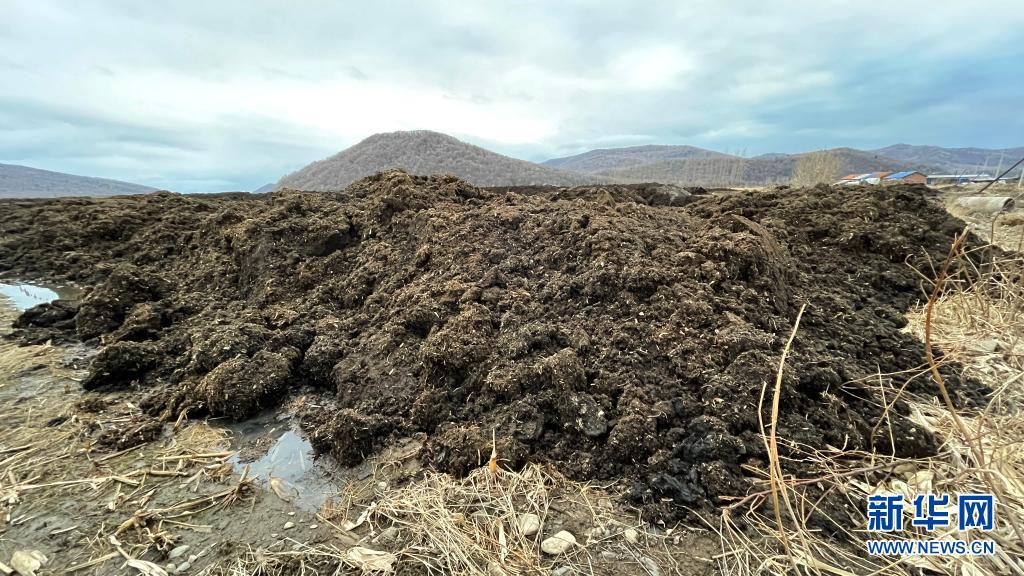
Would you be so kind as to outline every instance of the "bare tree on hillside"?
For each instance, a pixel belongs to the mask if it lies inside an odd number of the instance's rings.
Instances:
[[[831,183],[839,177],[840,165],[839,159],[832,151],[824,151],[805,154],[797,161],[791,182],[792,186],[803,187],[811,186],[821,183]]]

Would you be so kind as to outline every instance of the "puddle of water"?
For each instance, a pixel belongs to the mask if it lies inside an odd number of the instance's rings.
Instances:
[[[26,310],[35,306],[53,301],[60,298],[67,299],[77,299],[80,291],[75,288],[62,286],[46,286],[34,284],[14,282],[7,283],[0,282],[0,295],[4,296],[9,299],[18,310]]]
[[[265,455],[250,463],[250,473],[263,478],[275,477],[291,483],[300,482],[307,474],[313,466],[313,452],[310,443],[297,432],[288,430],[276,439],[275,443]]]
[[[317,511],[327,498],[339,492],[339,488],[332,478],[334,471],[325,458],[314,459],[314,451],[310,443],[299,430],[288,423],[269,421],[258,416],[256,419],[228,426],[234,434],[236,445],[268,438],[274,442],[266,452],[254,460],[247,462],[238,453],[229,460],[239,474],[248,464],[250,477],[257,477],[264,483],[269,483],[270,479],[277,479],[286,497],[301,508],[310,511]]]

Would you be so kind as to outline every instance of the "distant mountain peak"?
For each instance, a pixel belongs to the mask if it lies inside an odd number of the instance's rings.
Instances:
[[[359,179],[383,170],[398,168],[420,175],[451,173],[477,186],[509,186],[542,184],[567,186],[593,183],[596,179],[583,175],[559,170],[502,155],[459,140],[449,135],[428,130],[413,130],[374,134],[354,145],[327,158],[314,162],[299,170],[282,178],[276,186],[305,190],[333,190],[340,189]]]

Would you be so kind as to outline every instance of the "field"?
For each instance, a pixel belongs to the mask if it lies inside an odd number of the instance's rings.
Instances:
[[[691,193],[654,185],[480,189],[450,177],[417,177],[393,170],[359,181],[343,192],[311,192],[4,201],[0,224],[0,270],[23,281],[74,283],[84,295],[1,318],[13,331],[0,353],[0,407],[11,416],[0,431],[0,563],[27,549],[47,556],[39,572],[265,574],[365,572],[527,574],[705,573],[958,574],[1024,573],[1021,397],[1024,263],[1013,242],[1019,213],[1000,216],[987,235],[980,214],[950,214],[930,190],[916,186],[778,189]],[[993,492],[999,501],[992,557],[868,557],[864,550],[867,495],[914,493]],[[276,450],[288,429],[318,457],[262,469],[263,453]],[[244,423],[266,423],[255,435]]]

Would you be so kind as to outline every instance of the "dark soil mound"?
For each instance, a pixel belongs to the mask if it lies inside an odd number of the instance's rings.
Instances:
[[[72,279],[93,285],[74,317],[78,336],[101,341],[86,387],[139,386],[151,409],[173,419],[183,409],[243,419],[302,387],[323,390],[324,400],[310,407],[303,421],[319,449],[332,451],[342,462],[356,462],[397,436],[426,433],[423,457],[442,469],[462,473],[486,460],[494,430],[500,455],[510,467],[531,459],[548,459],[578,478],[625,478],[635,497],[672,513],[668,502],[701,506],[746,489],[742,462],[764,458],[757,407],[764,383],[773,381],[782,346],[801,303],[809,303],[782,386],[780,436],[813,447],[867,448],[890,439],[869,437],[881,410],[861,378],[915,368],[923,363],[922,344],[902,332],[904,312],[920,298],[917,279],[905,262],[942,258],[961,223],[927,200],[923,187],[808,189],[701,196],[680,207],[681,197],[625,187],[537,190],[529,194],[482,190],[450,177],[423,178],[390,171],[358,182],[342,193],[279,192],[260,196],[180,196],[164,193],[134,197],[0,203],[0,269],[21,275]],[[899,417],[892,420],[897,450],[914,455],[934,451],[934,440]],[[34,330],[52,316],[58,328],[68,324],[68,314],[32,314]]]

